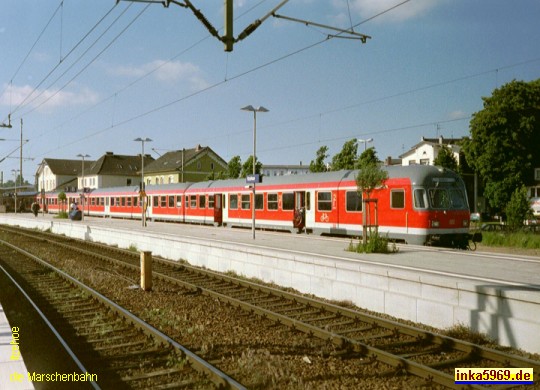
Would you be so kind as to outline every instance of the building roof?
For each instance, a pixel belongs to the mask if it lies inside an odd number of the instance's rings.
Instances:
[[[47,166],[48,166],[52,173],[58,176],[76,176],[80,174],[82,170],[82,161],[80,160],[54,159],[50,158],[46,158],[43,160]],[[91,161],[87,160],[89,161],[85,161],[85,164],[90,164],[95,162]]]
[[[215,161],[225,168],[227,167],[227,163],[209,147],[203,147],[199,145],[197,147],[189,149],[177,150],[168,152],[151,163],[147,166],[145,163],[145,174],[154,174],[163,172],[180,171],[182,170],[182,165],[186,166],[194,160],[208,154],[213,156]]]
[[[141,164],[141,155],[116,155],[111,152],[106,152],[101,158],[88,164],[88,166],[85,160],[85,175],[105,175],[128,176],[135,176],[140,172]],[[154,161],[153,157],[149,155],[145,155],[144,162],[145,167]],[[78,165],[81,165],[80,160]]]

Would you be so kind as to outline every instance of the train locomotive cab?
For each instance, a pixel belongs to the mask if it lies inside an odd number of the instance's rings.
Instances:
[[[425,227],[425,240],[422,244],[461,248],[467,248],[469,237],[470,213],[464,183],[456,173],[442,168],[438,168],[439,173],[427,175],[421,185],[413,186],[413,199],[415,211]]]

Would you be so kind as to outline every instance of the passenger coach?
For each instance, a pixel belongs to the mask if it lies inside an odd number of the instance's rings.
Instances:
[[[368,202],[369,210],[363,210],[362,196],[358,194],[355,177],[359,171],[344,171],[285,176],[263,177],[263,183],[257,184],[255,197],[244,179],[146,186],[146,213],[148,218],[157,221],[170,221],[234,227],[252,227],[252,207],[254,202],[257,228],[290,231],[305,231],[309,233],[357,236],[362,234],[363,212],[370,213],[370,224],[377,224],[380,232],[392,239],[414,244],[431,244],[438,243],[451,246],[467,246],[470,214],[463,181],[456,173],[439,167],[418,165],[405,167],[397,166],[386,167],[388,178],[382,187],[373,191],[371,197],[377,202]],[[87,195],[85,214],[100,216],[127,218],[142,218],[141,201],[137,187],[95,189]],[[49,212],[54,212],[50,205]]]

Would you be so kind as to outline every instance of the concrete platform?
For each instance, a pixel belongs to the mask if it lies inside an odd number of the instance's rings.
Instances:
[[[28,381],[27,372],[28,372],[18,346],[22,341],[25,336],[27,342],[30,335],[24,335],[23,328],[25,324],[9,324],[0,302],[0,389],[13,390],[27,390],[34,389],[32,382]]]
[[[59,234],[123,247],[151,251],[156,255],[175,260],[185,259],[194,265],[220,271],[233,271],[239,274],[260,279],[328,299],[350,301],[363,308],[440,328],[461,324],[489,335],[501,343],[540,354],[540,297],[540,257],[515,256],[408,246],[401,246],[397,254],[388,255],[352,253],[345,251],[350,240],[257,231],[255,241],[251,237],[251,231],[154,222],[149,222],[147,227],[142,227],[140,221],[92,218],[77,222],[54,219],[48,215],[41,216],[0,214],[0,224],[16,225],[50,231]]]

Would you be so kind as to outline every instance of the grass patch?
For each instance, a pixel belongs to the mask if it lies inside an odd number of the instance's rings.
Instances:
[[[446,336],[461,340],[467,341],[474,344],[480,345],[484,345],[495,344],[494,340],[492,339],[486,334],[478,332],[472,330],[468,327],[462,324],[457,324],[447,329],[442,332]]]
[[[351,241],[347,249],[347,250],[351,252],[364,253],[382,253],[386,254],[391,253],[396,253],[398,249],[395,243],[392,243],[391,244],[387,234],[384,238],[376,232],[371,234],[368,238],[367,243],[364,245],[361,241],[357,244],[355,244]]]
[[[129,251],[134,252],[138,252],[138,249],[136,244],[130,244],[129,248],[128,249]]]
[[[68,219],[68,213],[64,211],[60,211],[55,218],[60,219]]]
[[[482,244],[487,246],[506,247],[529,249],[540,249],[540,235],[530,232],[482,232]]]

